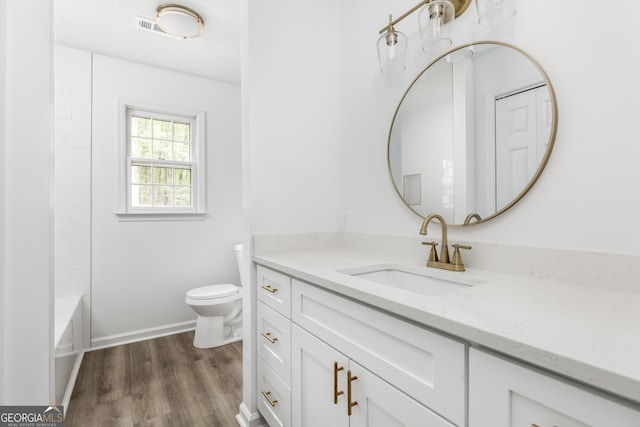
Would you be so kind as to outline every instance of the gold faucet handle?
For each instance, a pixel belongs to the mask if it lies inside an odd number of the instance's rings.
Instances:
[[[456,244],[451,245],[454,249],[454,253],[452,259],[452,264],[455,265],[463,266],[463,265],[459,249],[462,249],[469,250],[473,248],[471,246]]]
[[[439,244],[434,241],[430,242],[422,242],[422,245],[431,245],[428,261],[432,261],[436,262],[438,261],[438,257],[436,249],[436,246]]]

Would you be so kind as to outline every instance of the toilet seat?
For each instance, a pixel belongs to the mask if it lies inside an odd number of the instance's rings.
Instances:
[[[231,284],[218,284],[216,285],[212,285],[204,286],[192,289],[188,291],[186,295],[188,299],[197,300],[206,300],[222,298],[232,296],[238,294],[240,289],[238,286]]]

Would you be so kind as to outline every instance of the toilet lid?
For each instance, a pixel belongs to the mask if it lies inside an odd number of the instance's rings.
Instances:
[[[232,284],[218,284],[216,285],[210,285],[196,288],[192,289],[187,292],[187,297],[195,300],[199,300],[219,298],[230,296],[239,293],[239,288]]]

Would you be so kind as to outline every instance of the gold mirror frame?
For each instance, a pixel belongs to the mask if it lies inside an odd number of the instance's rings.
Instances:
[[[547,86],[551,104],[553,111],[548,146],[535,172],[523,190],[510,202],[490,215],[473,222],[469,222],[473,218],[477,218],[477,214],[473,212],[469,212],[464,224],[455,223],[449,225],[460,226],[467,226],[486,222],[498,216],[508,210],[524,197],[537,181],[542,173],[550,157],[554,147],[557,130],[558,114],[555,92],[548,76],[538,62],[530,55],[521,49],[513,45],[507,43],[496,41],[480,41],[459,46],[444,53],[437,57],[426,66],[411,83],[403,95],[398,104],[391,122],[388,139],[387,148],[387,162],[389,175],[397,195],[410,210],[424,220],[425,216],[414,209],[407,203],[396,185],[392,171],[390,151],[393,126],[402,103],[414,85],[428,69],[446,56],[458,50],[468,48],[475,45],[486,44],[490,44],[502,46],[512,49],[521,54],[526,58],[536,67]]]

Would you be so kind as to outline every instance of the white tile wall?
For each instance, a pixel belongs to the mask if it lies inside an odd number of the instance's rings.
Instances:
[[[54,205],[55,243],[54,247],[55,261],[55,291],[57,297],[76,295],[83,295],[83,346],[88,347],[90,342],[91,262],[91,196],[90,192],[91,180],[91,73],[92,59],[90,53],[56,45],[54,52],[54,73],[55,161],[54,172],[55,190]]]

